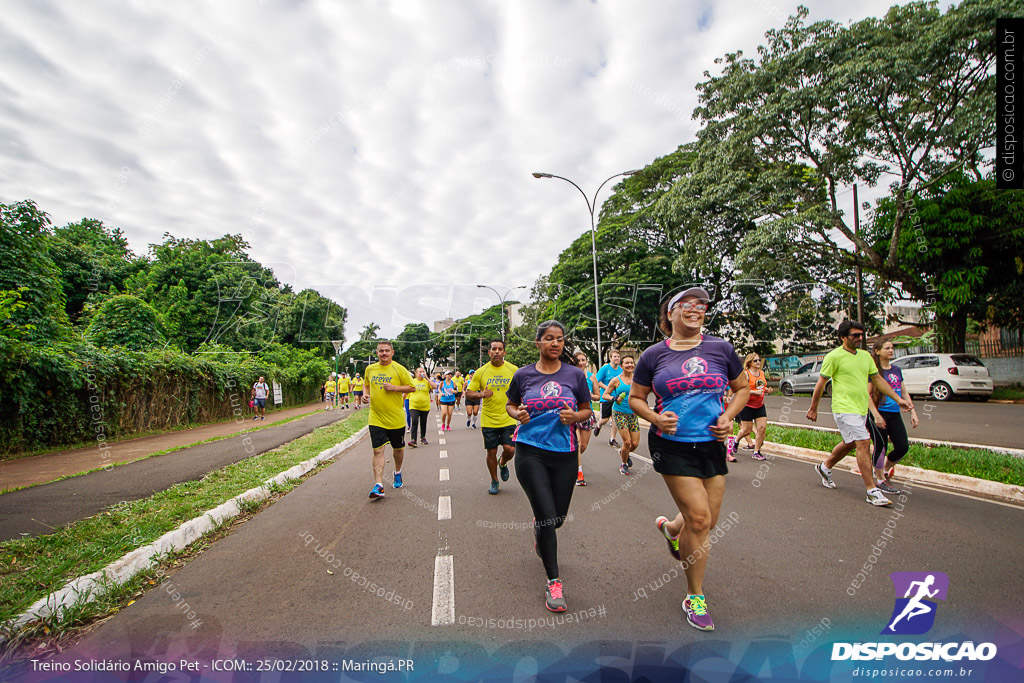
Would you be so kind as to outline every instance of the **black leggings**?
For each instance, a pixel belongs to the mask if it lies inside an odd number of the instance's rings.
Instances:
[[[516,454],[514,461],[517,479],[528,497],[535,519],[534,530],[538,549],[549,580],[559,578],[556,531],[566,519],[577,476],[577,452],[554,452],[518,443],[515,448]]]
[[[909,442],[907,432],[900,412],[879,411],[885,422],[885,428],[879,428],[870,413],[867,417],[867,425],[873,444],[873,456],[874,468],[883,469],[887,457],[890,462],[896,463],[905,456],[909,448]],[[893,450],[886,456],[887,445],[890,440],[893,445]]]
[[[427,426],[427,418],[430,411],[426,410],[410,409],[410,418],[411,422],[410,437],[412,440],[416,440],[417,428],[419,425],[420,439],[425,438]]]

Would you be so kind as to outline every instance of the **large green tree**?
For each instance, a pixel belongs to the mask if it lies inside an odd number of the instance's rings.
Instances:
[[[994,143],[994,121],[989,113],[994,93],[994,19],[1012,14],[1013,5],[1001,0],[967,0],[943,13],[934,2],[916,2],[890,9],[884,17],[867,19],[847,26],[829,21],[804,24],[808,9],[801,7],[782,29],[769,31],[756,61],[734,52],[721,59],[722,73],[698,84],[700,104],[695,114],[704,124],[697,167],[706,184],[729,196],[729,207],[748,222],[743,245],[744,257],[769,252],[777,263],[793,263],[795,280],[807,273],[851,272],[857,264],[879,275],[881,280],[923,302],[929,293],[909,262],[901,259],[899,246],[911,208],[906,198],[958,168],[980,178],[986,165],[981,151]],[[889,242],[877,244],[858,234],[840,205],[853,182],[870,186],[889,180],[895,208]],[[674,188],[670,201],[685,210],[688,198],[682,187]]]
[[[1024,327],[1024,191],[997,190],[993,179],[976,180],[973,176],[959,173],[947,177],[919,194],[905,198],[912,208],[908,215],[909,229],[903,231],[897,246],[898,256],[918,278],[918,285],[928,293],[925,309],[936,327],[936,341],[943,352],[964,352],[969,319],[1017,329]],[[888,244],[896,222],[897,200],[893,196],[879,201],[871,237],[879,244]]]
[[[101,347],[120,347],[134,351],[139,351],[166,346],[166,330],[161,316],[155,309],[140,298],[130,295],[118,295],[106,300],[91,318],[85,333],[85,339]]]

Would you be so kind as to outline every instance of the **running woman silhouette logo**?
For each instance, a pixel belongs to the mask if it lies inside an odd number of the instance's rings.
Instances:
[[[927,632],[933,627],[937,606],[936,599],[945,601],[949,584],[949,576],[942,572],[895,572],[889,575],[894,585],[896,597],[894,608],[888,624],[881,634],[919,635]]]
[[[545,399],[560,396],[561,390],[561,385],[554,381],[549,381],[541,387],[541,397]]]
[[[694,356],[688,359],[683,365],[681,369],[683,374],[688,377],[698,375],[703,375],[707,374],[708,368],[706,361],[702,358]]]

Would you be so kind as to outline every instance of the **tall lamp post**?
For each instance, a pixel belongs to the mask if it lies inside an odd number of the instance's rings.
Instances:
[[[630,176],[640,172],[636,170],[631,170],[613,175],[600,184],[595,192],[592,201],[587,195],[576,183],[569,179],[555,174],[536,172],[531,174],[536,178],[558,178],[571,184],[580,192],[586,202],[591,221],[591,229],[594,285],[595,305],[595,316],[597,331],[598,366],[602,364],[603,359],[601,347],[601,335],[598,296],[598,282],[596,248],[596,228],[595,219],[596,201],[599,193],[605,184],[614,179],[621,176]]]
[[[495,288],[485,285],[477,284],[477,288],[482,288],[489,289],[494,292],[499,299],[501,310],[501,338],[504,343],[505,337],[505,311],[504,307],[505,303],[505,299],[501,295]],[[516,286],[506,291],[506,296],[512,291],[517,289],[524,288],[524,286]]]

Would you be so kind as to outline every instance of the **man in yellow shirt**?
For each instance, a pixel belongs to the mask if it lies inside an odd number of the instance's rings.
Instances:
[[[455,395],[456,399],[456,410],[460,410],[462,398],[466,382],[465,378],[460,371],[456,370],[453,380],[455,384],[456,391]]]
[[[352,393],[355,398],[355,410],[359,410],[361,406],[363,394],[363,380],[360,374],[356,373],[351,382]]]
[[[486,453],[486,463],[491,479],[489,493],[493,495],[499,492],[498,471],[500,467],[502,481],[509,480],[509,469],[506,463],[514,456],[513,434],[518,423],[506,411],[507,397],[506,393],[512,378],[518,367],[509,362],[505,362],[505,345],[502,339],[491,340],[488,352],[491,361],[474,372],[467,391],[467,399],[482,399],[482,431]],[[498,461],[497,452],[499,444],[503,450],[502,459]]]
[[[393,360],[394,350],[391,341],[381,340],[377,346],[378,362],[371,365],[366,369],[365,378],[366,389],[362,401],[370,404],[369,429],[373,454],[372,465],[375,483],[369,494],[370,499],[384,498],[383,477],[385,464],[384,447],[390,443],[393,451],[395,466],[393,488],[401,488],[403,484],[401,470],[404,457],[406,422],[404,408],[404,394],[413,392],[412,377],[406,368]]]
[[[350,381],[347,373],[342,372],[338,380],[337,387],[338,400],[341,407],[347,409],[349,406],[349,399]]]
[[[332,372],[325,384],[325,400],[327,404],[326,410],[333,410],[336,388],[336,382],[335,373]]]

